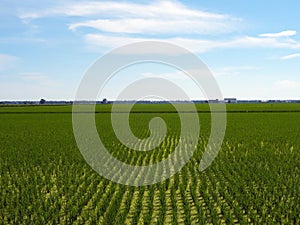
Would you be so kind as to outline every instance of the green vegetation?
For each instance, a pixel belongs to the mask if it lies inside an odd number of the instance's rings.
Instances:
[[[73,136],[71,106],[38,106],[16,107],[4,106],[0,108],[0,224],[153,224],[275,224],[300,224],[300,179],[299,175],[300,155],[300,104],[238,104],[227,105],[228,117],[226,135],[221,149],[217,157],[210,167],[203,172],[198,171],[199,163],[210,133],[210,114],[206,113],[208,105],[197,105],[201,127],[201,133],[195,154],[186,166],[174,176],[159,184],[142,187],[130,187],[114,183],[102,177],[92,170],[80,154]],[[148,123],[151,118],[159,115],[165,120],[168,126],[167,136],[160,147],[152,151],[140,153],[126,148],[114,136],[110,123],[110,105],[98,105],[96,117],[97,127],[101,138],[113,156],[125,162],[135,165],[143,165],[161,160],[174,150],[180,134],[180,125],[178,116],[170,105],[136,105],[130,118],[133,133],[140,138],[149,136]]]
[[[247,104],[226,104],[227,112],[300,112],[300,103],[258,103],[249,103]],[[36,105],[32,105],[28,106],[24,105],[0,105],[0,113],[72,113],[72,105],[54,105],[56,106],[48,105],[42,105],[44,106]],[[174,113],[176,112],[175,108],[170,104],[136,104],[133,108],[133,112],[155,112],[168,113],[166,112]],[[99,113],[106,113],[111,111],[112,104],[104,104],[102,105],[96,105],[95,111]],[[210,112],[209,104],[196,104],[196,108],[198,112]],[[122,106],[118,108],[122,108]]]

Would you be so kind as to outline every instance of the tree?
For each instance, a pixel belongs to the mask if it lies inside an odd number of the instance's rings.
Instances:
[[[101,103],[103,104],[107,104],[107,99],[105,98],[104,97]]]
[[[39,103],[41,104],[45,104],[46,102],[46,100],[45,99],[41,99]]]

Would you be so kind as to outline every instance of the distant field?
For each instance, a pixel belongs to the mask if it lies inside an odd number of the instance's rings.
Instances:
[[[208,104],[197,104],[201,129],[198,145],[193,157],[179,173],[159,184],[142,187],[133,187],[116,184],[102,177],[90,168],[81,155],[74,138],[72,128],[72,106],[0,106],[0,224],[250,224],[300,224],[300,140],[300,104],[227,104],[227,129],[222,148],[212,165],[202,173],[197,170],[210,133],[210,117]],[[171,105],[135,105],[131,114],[130,121],[135,136],[142,138],[149,136],[148,124],[151,118],[156,117],[158,113],[164,119],[168,126],[167,136],[159,147],[146,153],[137,152],[129,149],[120,143],[114,135],[110,122],[111,105],[96,105],[96,124],[101,138],[113,156],[129,164],[146,165],[150,162],[157,162],[167,157],[174,149],[179,140],[180,130],[179,117]]]
[[[226,108],[228,112],[281,112],[300,112],[300,103],[251,103],[249,104],[226,104]],[[0,113],[12,112],[13,113],[21,112],[28,113],[67,113],[72,112],[72,105],[59,105],[55,106],[49,105],[34,105],[30,106],[22,105],[0,105]],[[176,112],[175,108],[170,104],[136,104],[133,108],[132,112]],[[96,105],[96,112],[111,112],[112,104]],[[196,108],[198,112],[210,112],[209,104],[195,104]],[[183,109],[184,111],[184,104],[179,104]]]

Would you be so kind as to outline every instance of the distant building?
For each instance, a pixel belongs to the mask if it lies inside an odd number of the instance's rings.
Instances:
[[[237,98],[224,98],[224,102],[227,103],[237,103]]]
[[[208,103],[219,103],[219,100],[217,99],[213,99],[215,100],[208,100]]]

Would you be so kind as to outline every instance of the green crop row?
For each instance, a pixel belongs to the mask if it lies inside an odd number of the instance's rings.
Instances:
[[[237,104],[226,104],[227,112],[300,112],[300,103],[239,103]],[[3,113],[72,113],[72,105],[29,105],[31,106],[23,105],[0,105],[0,114]],[[151,112],[156,113],[167,113],[169,112],[176,113],[176,110],[172,104],[135,104],[132,109],[132,112],[137,113]],[[102,113],[110,113],[112,110],[112,104],[97,104],[95,107],[95,112]],[[203,103],[199,103],[194,105],[198,112],[210,112],[210,108],[209,104]],[[128,105],[124,104],[119,104],[116,112],[123,112],[127,110]],[[175,104],[181,109],[179,110],[185,111],[190,110],[185,106],[188,104]]]

